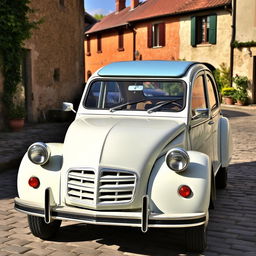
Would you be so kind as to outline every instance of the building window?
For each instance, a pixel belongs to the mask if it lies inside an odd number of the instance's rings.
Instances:
[[[65,7],[65,0],[59,0],[59,3],[61,7]]]
[[[59,82],[60,80],[60,68],[55,68],[53,74],[53,78],[55,82]]]
[[[205,43],[212,44],[216,44],[217,19],[217,15],[210,15],[208,16],[204,16],[192,17],[191,20],[191,45],[195,47],[198,44],[207,44]]]
[[[102,38],[100,34],[98,34],[97,37],[97,51],[98,53],[102,53]]]
[[[87,45],[87,50],[86,55],[89,56],[91,55],[91,42],[90,37],[87,37],[87,41],[86,39]]]
[[[124,34],[123,30],[119,30],[118,33],[118,51],[124,51]]]
[[[161,47],[165,46],[165,23],[157,23],[155,24],[149,24],[148,27],[148,48]]]

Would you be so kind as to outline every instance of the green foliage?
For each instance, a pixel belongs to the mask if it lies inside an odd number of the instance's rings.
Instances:
[[[17,86],[21,80],[21,65],[23,53],[23,44],[25,40],[31,37],[32,29],[36,28],[41,21],[30,21],[28,15],[35,11],[29,7],[30,0],[1,0],[0,3],[0,54],[2,58],[2,62],[0,64],[2,67],[4,78],[4,82],[3,101],[5,108],[9,115],[10,106],[14,105],[13,98],[16,92]]]
[[[246,102],[248,98],[248,94],[247,90],[248,86],[248,82],[249,82],[247,77],[246,76],[242,76],[236,75],[233,80],[236,85],[236,91],[234,97],[237,100],[239,100],[245,103]]]
[[[232,45],[233,45],[234,48],[250,47],[254,47],[256,46],[256,42],[252,40],[252,41],[243,42],[235,41],[234,41]]]
[[[9,106],[8,113],[9,114],[8,117],[10,119],[21,119],[25,117],[25,108],[24,104],[12,104]]]
[[[231,97],[233,98],[236,92],[236,89],[232,87],[224,87],[223,89],[222,87],[221,94],[225,97]]]
[[[96,14],[95,13],[94,18],[98,20],[102,20],[105,16],[102,14]]]
[[[222,92],[222,89],[226,87],[230,87],[231,83],[231,77],[230,68],[224,63],[223,62],[220,66],[220,69],[217,69],[214,71],[214,75],[218,88],[219,91]]]

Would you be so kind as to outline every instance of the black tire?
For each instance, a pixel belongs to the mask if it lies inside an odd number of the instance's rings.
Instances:
[[[40,238],[44,240],[47,240],[53,237],[57,232],[58,231],[61,224],[61,220],[55,220],[52,222],[48,224],[45,223],[44,218],[35,216],[28,215],[28,221],[30,229],[33,235]]]
[[[185,241],[186,245],[186,249],[190,252],[195,252],[200,253],[204,251],[206,247],[207,243],[207,234],[205,225],[194,227],[185,229],[186,234]]]
[[[220,167],[216,176],[216,188],[221,189],[222,189],[226,188],[227,184],[228,177],[227,176],[227,167]]]

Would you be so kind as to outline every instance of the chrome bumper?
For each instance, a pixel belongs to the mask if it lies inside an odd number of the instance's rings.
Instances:
[[[97,211],[67,206],[59,206],[52,204],[50,191],[46,190],[44,206],[31,202],[22,200],[19,198],[15,198],[15,209],[26,214],[42,217],[44,218],[46,223],[50,223],[53,219],[77,221],[92,224],[104,225],[123,226],[141,227],[142,231],[145,232],[151,227],[160,228],[177,228],[197,226],[202,225],[208,222],[208,217],[206,213],[173,214],[159,214],[150,212],[149,207],[148,196],[144,196],[141,211],[134,212],[126,211]]]

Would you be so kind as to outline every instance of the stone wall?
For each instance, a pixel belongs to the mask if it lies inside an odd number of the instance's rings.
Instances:
[[[4,122],[3,117],[3,106],[2,101],[3,85],[3,76],[1,71],[1,67],[0,70],[0,130],[3,129]]]
[[[28,104],[28,117],[29,121],[36,121],[45,119],[48,110],[60,108],[62,101],[73,101],[76,97],[80,95],[83,89],[84,77],[84,50],[83,46],[84,40],[84,13],[83,0],[61,0],[43,0],[45,1],[32,0],[31,5],[36,11],[31,17],[31,19],[43,19],[43,23],[39,25],[39,29],[34,30],[32,38],[25,42],[25,48],[27,49],[26,68],[26,80],[25,84],[26,92],[26,97]]]
[[[237,4],[236,25],[236,40],[240,42],[245,42],[253,40],[256,41],[256,1],[254,0],[237,0]]]

